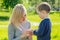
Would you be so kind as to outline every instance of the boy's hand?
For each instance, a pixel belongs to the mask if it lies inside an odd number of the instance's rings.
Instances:
[[[27,29],[29,30],[24,31],[22,35],[24,37],[28,36],[29,37],[33,35],[33,33],[31,29]]]
[[[26,30],[27,34],[33,35],[33,33],[31,29],[27,29],[29,30]]]

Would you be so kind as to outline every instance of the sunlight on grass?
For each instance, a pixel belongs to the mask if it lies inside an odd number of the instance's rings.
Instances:
[[[0,12],[0,16],[9,16],[7,17],[11,16],[12,13],[10,12]]]
[[[0,25],[6,25],[10,22],[7,21],[0,21]]]
[[[60,28],[59,25],[53,25],[52,28],[51,39],[54,40],[58,40],[58,38],[60,40],[59,36],[60,38],[60,30],[59,32]],[[0,28],[0,39],[6,39],[4,38],[8,39],[8,35],[6,34],[8,34],[7,30],[7,26],[6,28],[2,27],[4,28]],[[31,29],[38,29],[38,26],[31,26]],[[38,38],[34,35],[32,36],[33,38],[33,40],[36,40]],[[2,34],[2,35],[1,36],[1,34]]]
[[[7,28],[0,28],[0,40],[5,40],[6,39],[7,40],[8,38]]]

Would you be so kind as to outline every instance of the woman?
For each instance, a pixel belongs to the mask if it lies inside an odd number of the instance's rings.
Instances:
[[[25,31],[28,29],[30,29],[30,23],[31,22],[27,21],[26,16],[26,11],[25,7],[21,4],[17,4],[14,8],[12,14],[11,19],[10,17],[10,22],[8,28],[8,40],[31,40],[31,38],[29,38],[29,34]]]

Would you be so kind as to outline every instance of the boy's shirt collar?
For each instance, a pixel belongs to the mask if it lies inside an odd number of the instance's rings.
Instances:
[[[45,17],[45,18],[41,20],[43,21],[45,19],[49,19],[51,17]]]

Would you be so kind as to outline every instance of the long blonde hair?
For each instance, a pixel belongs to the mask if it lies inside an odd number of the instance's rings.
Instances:
[[[11,18],[10,19],[10,23],[15,24],[13,25],[17,26],[21,23],[18,21],[22,18],[24,13],[26,13],[26,11],[25,7],[21,4],[18,4],[14,7]]]

